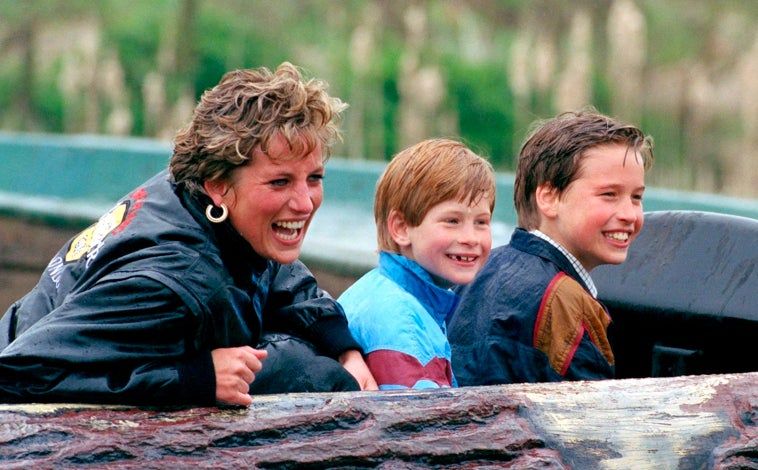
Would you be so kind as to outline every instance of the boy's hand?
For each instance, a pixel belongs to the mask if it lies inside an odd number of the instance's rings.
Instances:
[[[362,356],[360,352],[356,350],[348,350],[339,356],[339,361],[346,370],[355,378],[362,390],[378,390],[377,384]]]
[[[267,355],[267,351],[255,349],[249,346],[221,348],[211,351],[216,377],[216,400],[220,403],[247,406],[253,402],[249,392],[249,386],[255,379],[255,374],[262,369],[262,361]]]

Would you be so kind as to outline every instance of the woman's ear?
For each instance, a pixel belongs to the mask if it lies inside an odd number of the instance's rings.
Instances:
[[[408,224],[402,214],[396,210],[391,211],[387,221],[388,231],[392,239],[402,248],[410,245],[410,240],[408,234]]]
[[[228,190],[228,185],[224,182],[220,180],[215,180],[211,181],[207,180],[203,182],[203,186],[206,192],[216,206],[220,206],[224,199],[224,197]]]
[[[535,197],[536,204],[541,216],[548,218],[552,218],[556,217],[558,210],[557,208],[560,197],[559,191],[553,186],[548,183],[546,183],[537,187]]]

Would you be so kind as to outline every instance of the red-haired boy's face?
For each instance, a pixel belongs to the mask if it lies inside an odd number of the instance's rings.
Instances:
[[[471,282],[486,260],[491,250],[491,222],[490,199],[482,196],[477,203],[472,205],[454,200],[444,201],[432,207],[425,216],[420,225],[413,227],[406,226],[402,239],[396,239],[400,247],[402,255],[414,260],[433,276],[439,285],[464,284]]]

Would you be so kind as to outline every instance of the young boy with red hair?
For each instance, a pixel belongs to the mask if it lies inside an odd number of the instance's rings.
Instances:
[[[450,287],[470,282],[486,260],[491,248],[490,222],[495,200],[495,178],[491,165],[460,142],[446,139],[434,139],[421,142],[399,153],[388,165],[378,183],[374,207],[380,253],[378,267],[366,274],[338,298],[346,313],[350,330],[364,351],[367,363],[380,389],[435,388],[456,386],[450,361],[450,346],[446,336],[446,320],[457,306],[458,296]]]

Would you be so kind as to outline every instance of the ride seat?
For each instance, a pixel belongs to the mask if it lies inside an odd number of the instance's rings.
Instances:
[[[646,213],[643,229],[630,248],[626,262],[619,265],[602,265],[591,272],[598,289],[598,297],[608,308],[613,320],[609,332],[616,361],[617,378],[667,376],[758,371],[758,220],[738,216],[696,211],[659,211]]]

